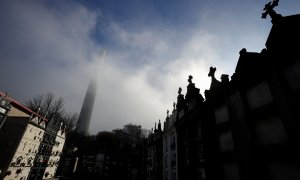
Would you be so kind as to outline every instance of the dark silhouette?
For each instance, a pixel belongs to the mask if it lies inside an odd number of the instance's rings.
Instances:
[[[268,16],[266,15],[270,15],[271,19],[272,19],[272,23],[274,23],[279,20],[282,16],[279,14],[278,14],[274,11],[274,7],[277,6],[278,6],[278,4],[279,0],[273,0],[273,1],[266,4],[263,10],[266,12],[262,13],[262,18],[266,19],[265,18]]]
[[[26,106],[36,112],[37,111],[39,110],[39,113],[43,114],[47,116],[47,119],[50,119],[54,121],[58,120],[58,119],[63,122],[63,123],[66,127],[66,132],[70,132],[74,129],[78,119],[78,114],[76,113],[66,112],[64,108],[64,100],[61,96],[57,98],[53,93],[46,93],[48,94],[44,94],[38,95],[27,101],[25,103]]]
[[[205,101],[196,101],[200,94],[194,92],[199,92],[192,81],[192,76],[189,76],[186,95],[184,99],[180,87],[178,92],[176,110],[175,107],[171,115],[167,114],[163,135],[163,175],[164,179],[175,180],[195,179],[204,180],[251,180],[255,179],[272,180],[289,180],[300,179],[300,142],[300,116],[299,112],[300,92],[300,60],[299,47],[294,45],[300,41],[299,31],[300,15],[295,15],[283,17],[275,12],[273,8],[278,5],[278,0],[266,4],[262,18],[271,15],[273,25],[266,43],[266,47],[260,53],[254,52],[248,52],[245,48],[241,49],[235,71],[230,80],[228,75],[222,74],[220,80],[215,78],[216,67],[210,67],[208,75],[211,79],[211,85],[209,90],[205,90]],[[172,158],[169,154],[176,154],[176,159]],[[171,122],[175,120],[175,130]],[[169,142],[174,139],[173,143]]]
[[[78,120],[76,127],[76,131],[85,135],[89,134],[88,133],[89,128],[93,110],[94,103],[96,95],[97,89],[97,83],[95,79],[92,79],[89,84],[84,100]]]
[[[185,106],[185,102],[184,95],[181,94],[182,90],[182,89],[180,86],[178,90],[177,102],[176,107],[178,110],[179,111],[183,109],[184,109]]]
[[[211,82],[210,89],[211,91],[215,91],[220,88],[221,84],[221,82],[216,79],[215,76],[216,68],[214,67],[210,67],[210,71],[209,72],[208,77],[211,77]]]
[[[140,125],[130,124],[125,124],[122,129],[115,129],[110,132],[104,131],[100,132],[96,135],[84,135],[75,131],[73,133],[67,140],[65,152],[66,156],[65,159],[70,159],[64,164],[67,164],[63,170],[65,176],[80,179],[96,179],[113,180],[122,179],[126,180],[139,179],[145,179],[142,177],[146,177],[146,166],[147,156],[146,135]],[[160,129],[160,122],[158,125],[158,129]],[[76,152],[73,151],[76,146]],[[67,165],[71,163],[71,166]]]

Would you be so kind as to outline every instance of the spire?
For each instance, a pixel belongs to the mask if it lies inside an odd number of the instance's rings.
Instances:
[[[192,82],[193,76],[189,75],[188,81],[189,83],[187,87],[187,92],[185,98],[188,104],[192,99],[196,98],[199,93],[200,89],[196,88],[194,83]]]
[[[76,127],[76,131],[80,133],[82,133],[86,135],[88,132],[92,115],[95,98],[97,90],[97,83],[95,79],[92,79],[89,84],[83,103],[81,110]]]
[[[182,93],[182,89],[180,86],[178,90],[177,103],[176,107],[178,112],[183,109],[184,109],[185,104],[185,100],[183,95],[180,93]]]
[[[161,127],[161,123],[159,119],[158,127],[158,131],[162,132],[160,131],[162,131]]]
[[[167,110],[166,122],[165,120],[164,125],[164,130],[166,130],[168,128],[169,124],[170,115],[169,114],[169,110]]]

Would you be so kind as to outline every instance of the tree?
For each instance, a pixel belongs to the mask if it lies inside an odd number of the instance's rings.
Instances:
[[[134,137],[138,138],[141,137],[142,130],[140,125],[137,125],[131,123],[124,125],[123,130],[123,131],[133,136]]]
[[[64,110],[64,101],[62,97],[56,98],[54,94],[50,93],[46,93],[48,94],[37,95],[37,96],[32,98],[32,99],[25,102],[25,105],[32,110],[39,113],[41,115],[46,117],[49,121],[56,120],[62,121],[65,126],[66,124],[66,131],[69,132],[75,129],[76,124],[78,119],[78,115],[77,113],[73,113],[67,112]]]

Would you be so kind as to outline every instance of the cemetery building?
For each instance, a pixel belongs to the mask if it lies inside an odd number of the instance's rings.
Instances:
[[[36,155],[34,163],[30,173],[29,179],[48,179],[54,177],[55,174],[58,167],[65,141],[65,128],[62,123],[57,120],[51,119],[53,120],[50,120],[45,129],[44,135]]]
[[[1,128],[3,125],[7,117],[7,114],[10,110],[11,106],[7,98],[6,98],[8,94],[6,93],[4,94],[0,92],[0,131],[1,129]]]
[[[0,178],[7,179],[45,179],[53,177],[55,173],[65,141],[65,136],[64,129],[61,125],[51,138],[48,136],[51,125],[46,117],[39,114],[39,111],[35,112],[29,109],[10,97],[4,96],[1,92],[1,98],[4,98],[10,104],[10,109],[7,114],[7,118],[0,131],[0,148],[1,146],[0,155]],[[34,173],[38,163],[40,167],[44,167],[44,171],[40,171],[41,176],[34,175]],[[45,148],[45,142],[47,141],[53,142],[53,146],[50,148]],[[46,158],[40,155],[42,151],[48,153]]]
[[[177,136],[177,144],[178,160],[177,158],[178,166],[178,179],[185,179],[183,178],[192,179],[203,179],[205,176],[204,168],[203,147],[203,143],[201,125],[202,121],[198,120],[204,115],[203,110],[203,103],[204,99],[200,93],[199,94],[200,89],[196,88],[195,84],[192,81],[193,76],[189,76],[188,82],[187,91],[186,95],[181,94],[182,89],[179,88],[176,107],[177,111],[177,119],[175,123]]]
[[[228,75],[224,74],[219,78],[215,78],[216,67],[211,67],[208,75],[211,79],[210,89],[205,91],[205,101],[190,77],[186,95],[181,94],[181,87],[178,93],[176,109],[177,115],[175,124],[177,140],[177,159],[178,167],[177,172],[179,180],[189,179],[226,180],[247,180],[258,179],[275,180],[284,179],[289,180],[300,179],[299,151],[300,147],[300,116],[299,112],[300,92],[300,56],[297,44],[300,39],[298,23],[300,22],[300,15],[282,16],[273,10],[279,1],[274,1],[266,5],[263,18],[270,14],[273,25],[266,43],[266,48],[259,52],[249,52],[245,49],[241,50],[235,71],[230,80]],[[163,151],[163,157],[168,157],[169,151]],[[164,130],[164,136],[168,136],[168,131]],[[168,172],[164,170],[164,177]],[[168,124],[168,117],[165,124]]]
[[[174,104],[174,108],[171,115],[169,115],[169,111],[167,111],[167,115],[166,120],[164,123],[163,144],[163,180],[177,180],[177,170],[178,166],[177,159],[177,137],[175,125],[176,117],[177,113],[175,103]]]
[[[27,179],[31,168],[33,165],[34,160],[43,136],[46,120],[41,116],[22,105],[18,102],[9,97],[5,97],[10,104],[11,108],[7,115],[7,118],[0,132],[0,146],[5,148],[1,148],[0,155],[0,160],[1,178],[6,179]]]
[[[149,180],[162,180],[163,176],[163,148],[162,150],[163,144],[163,136],[162,138],[163,133],[160,121],[159,121],[157,129],[156,126],[156,122],[155,125],[154,132],[150,133],[149,137],[148,135],[147,150],[147,165],[146,167],[147,175],[146,179]]]

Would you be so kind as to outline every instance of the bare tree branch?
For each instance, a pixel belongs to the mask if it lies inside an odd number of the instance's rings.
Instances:
[[[40,106],[41,110],[39,114],[46,115],[47,112],[47,118],[49,121],[53,121],[54,123],[58,123],[63,122],[63,123],[66,127],[66,132],[70,132],[75,129],[75,128],[79,115],[76,113],[65,112],[64,107],[64,101],[62,97],[56,98],[54,94],[50,93],[45,94],[47,95],[39,95],[30,100],[25,103],[26,106],[36,112]]]

